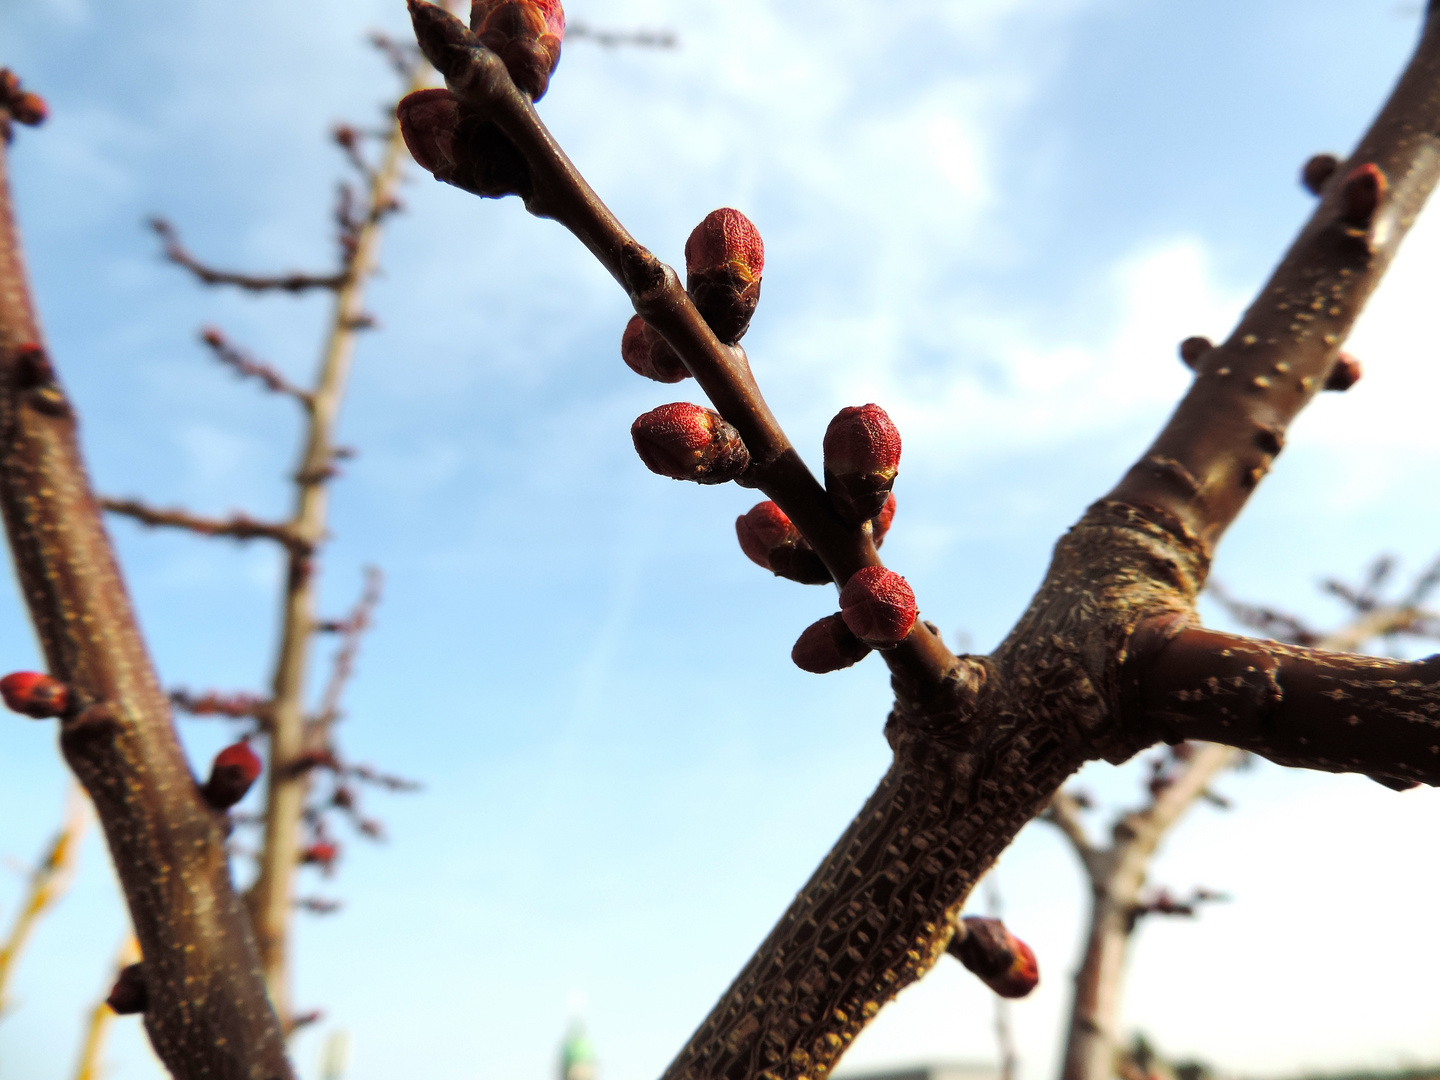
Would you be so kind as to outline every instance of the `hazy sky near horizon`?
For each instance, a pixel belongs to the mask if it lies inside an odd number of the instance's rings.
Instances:
[[[638,413],[699,391],[639,380],[618,359],[627,300],[562,228],[432,182],[414,169],[370,303],[382,326],[362,342],[340,438],[361,451],[337,483],[323,590],[331,611],[349,606],[367,563],[384,568],[388,589],[352,690],[342,743],[354,757],[425,781],[420,795],[370,797],[392,838],[381,847],[349,839],[339,876],[306,889],[346,901],[338,917],[301,919],[297,1000],[328,1014],[295,1048],[307,1080],[327,1031],[352,1034],[351,1080],[546,1080],[570,1002],[581,995],[607,1080],[657,1077],[884,772],[885,671],[877,659],[820,679],[790,665],[793,638],[834,606],[834,595],[770,578],[739,554],[731,524],[755,496],[662,481],[635,459],[627,428]],[[813,467],[825,424],[840,406],[879,401],[905,437],[897,522],[885,553],[952,641],[988,651],[1024,607],[1056,538],[1139,454],[1188,382],[1174,345],[1189,334],[1224,336],[1312,206],[1294,176],[1310,153],[1352,146],[1413,45],[1419,6],[1288,0],[1180,5],[1128,0],[978,0],[939,4],[576,2],[572,21],[676,31],[674,52],[569,46],[540,111],[594,186],[639,238],[676,264],[689,229],[714,206],[742,208],[766,238],[765,294],[746,344],[766,397]],[[342,164],[324,136],[335,120],[370,123],[392,93],[392,77],[362,40],[372,26],[405,33],[399,0],[182,4],[174,0],[0,0],[0,58],[51,101],[52,121],[19,133],[10,155],[34,282],[58,368],[77,403],[97,488],[206,512],[284,513],[296,431],[291,409],[213,368],[194,338],[209,323],[299,378],[314,365],[326,302],[206,292],[160,261],[143,219],[163,212],[209,260],[259,270],[326,266],[334,251],[327,211]],[[1260,765],[1222,780],[1235,812],[1198,808],[1162,852],[1153,879],[1181,891],[1200,884],[1232,895],[1197,920],[1147,923],[1138,936],[1123,1013],[1163,1048],[1251,1075],[1440,1059],[1434,920],[1440,795]],[[1440,550],[1435,484],[1440,373],[1430,312],[1440,263],[1440,215],[1423,216],[1350,344],[1368,366],[1359,387],[1315,403],[1219,555],[1214,572],[1235,594],[1332,622],[1343,614],[1316,586],[1393,552],[1408,579]],[[261,689],[273,644],[279,566],[274,553],[118,524],[113,531],[164,680],[197,688]],[[0,1027],[0,1073],[63,1080],[125,924],[103,845],[92,832],[73,893],[39,929]],[[1044,983],[1014,1014],[1026,1080],[1052,1076],[1085,899],[1077,866],[1057,836],[1036,824],[1003,857],[997,874],[1011,925],[1037,948]],[[882,1014],[845,1060],[848,1069],[929,1057],[993,1060],[992,1003],[981,986],[947,960]],[[31,861],[58,820],[66,782],[50,725],[0,718],[0,858]],[[0,592],[0,667],[33,666],[34,640],[13,588]],[[117,1080],[157,1077],[135,1020],[120,1021],[110,1057]],[[1082,783],[1117,806],[1140,796],[1137,765],[1089,768]],[[185,721],[182,734],[200,770],[225,736],[219,726]],[[0,876],[0,927],[12,915],[20,877]]]

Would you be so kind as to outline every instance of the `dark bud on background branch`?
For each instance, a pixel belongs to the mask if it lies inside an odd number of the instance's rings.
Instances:
[[[841,614],[834,614],[817,621],[804,631],[792,649],[791,657],[794,663],[804,671],[821,674],[849,667],[863,659],[871,650],[869,646],[859,640],[845,623]]]
[[[1339,352],[1336,357],[1323,388],[1327,391],[1343,392],[1354,386],[1360,379],[1364,371],[1359,360],[1347,352]]]
[[[884,505],[876,516],[871,519],[872,535],[872,542],[877,549],[882,546],[884,540],[892,524],[896,511],[896,497],[892,492],[888,496]]]
[[[996,993],[1005,998],[1019,998],[1028,995],[1039,982],[1038,965],[1030,947],[1010,933],[999,919],[971,916],[962,920],[946,950]]]
[[[118,1015],[130,1015],[143,1013],[148,1006],[148,993],[140,962],[128,966],[121,971],[106,1001],[107,1005]]]
[[[1340,162],[1333,154],[1321,153],[1309,158],[1302,168],[1300,180],[1303,186],[1312,194],[1317,196],[1321,195],[1325,185],[1338,169]]]
[[[886,412],[878,405],[872,404],[842,409],[828,426],[823,441],[824,473],[827,490],[843,516],[855,524],[875,517],[884,509],[897,473],[901,454],[901,439],[898,431]]]
[[[737,537],[743,552],[756,564],[782,577],[804,584],[828,584],[831,580],[830,574],[819,557],[779,506],[772,501],[766,501],[758,504],[736,520]]]
[[[1340,218],[1346,225],[1359,230],[1368,230],[1373,223],[1374,217],[1387,192],[1388,185],[1384,172],[1374,163],[1367,163],[1356,167],[1346,176],[1340,197]]]
[[[1181,342],[1179,346],[1179,356],[1186,367],[1192,370],[1196,370],[1202,357],[1214,348],[1213,344],[1210,339],[1202,336],[1192,336]]]
[[[0,68],[0,136],[7,144],[12,136],[10,120],[28,126],[36,126],[44,122],[48,115],[48,108],[43,98],[36,94],[23,89],[19,77],[7,68]]]
[[[689,377],[690,373],[678,356],[665,340],[639,316],[635,315],[629,320],[622,337],[621,352],[624,362],[636,373],[660,383],[675,383]]]
[[[397,104],[397,115],[406,145],[417,164],[433,174],[436,179],[483,197],[498,198],[511,194],[527,196],[532,188],[526,160],[496,125],[481,118],[447,89],[416,90]]]
[[[637,452],[650,471],[678,480],[689,480],[704,484],[723,483],[737,478],[750,465],[750,456],[736,429],[713,411],[694,404],[681,402],[662,406],[637,418],[630,431]]]
[[[240,802],[261,774],[262,764],[259,758],[244,740],[222,749],[214,761],[209,779],[202,788],[202,794],[208,804],[218,810],[224,811]]]
[[[549,80],[559,61],[565,28],[565,16],[559,0],[472,0],[470,27],[483,43],[500,57],[517,86],[537,102],[548,89]]]
[[[870,566],[857,571],[844,586],[840,593],[841,613],[846,625],[863,642],[872,647],[882,648],[896,645],[908,635],[917,618],[917,608],[913,591],[902,576],[884,567]]]
[[[764,261],[764,245],[757,229],[743,213],[730,208],[722,208],[711,212],[692,232],[686,243],[687,290],[701,315],[719,339],[729,346],[737,343],[747,330],[759,298]]]
[[[14,711],[35,719],[45,719],[62,715],[71,705],[71,693],[66,685],[48,674],[32,672],[15,672],[0,679],[0,693],[7,707]]]

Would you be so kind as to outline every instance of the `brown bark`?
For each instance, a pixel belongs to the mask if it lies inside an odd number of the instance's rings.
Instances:
[[[1440,172],[1433,131],[1440,129],[1440,33],[1431,17],[1411,65],[1353,161],[1378,164],[1391,183],[1367,213],[1364,187],[1336,183],[1232,338],[1201,361],[1195,385],[1144,459],[1059,542],[1046,581],[1015,628],[992,657],[953,657],[923,624],[886,656],[898,699],[887,728],[895,762],[862,811],[666,1073],[666,1080],[810,1080],[824,1076],[870,1017],[936,959],[970,887],[1022,825],[1045,807],[1064,778],[1090,758],[1121,761],[1161,737],[1199,737],[1223,726],[1225,702],[1206,697],[1177,718],[1165,711],[1201,664],[1221,661],[1209,637],[1186,651],[1213,547],[1283,445],[1284,428],[1328,376],[1337,348]],[[633,239],[580,176],[497,58],[457,20],[419,0],[409,2],[421,47],[467,106],[497,126],[526,161],[526,207],[568,227],[628,292],[636,310],[673,348],[724,418],[738,429],[757,464],[751,479],[785,511],[841,584],[861,567],[880,564],[866,527],[848,526],[798,456],[759,393],[743,351],[717,341],[670,270]],[[1363,760],[1367,770],[1440,783],[1440,758],[1417,743],[1388,741],[1399,720],[1378,716],[1356,726],[1344,761]],[[1297,680],[1296,713],[1333,674],[1318,658],[1291,651],[1275,661]],[[1381,696],[1349,660],[1328,662],[1347,666],[1347,690],[1364,716],[1381,709]],[[1309,754],[1293,735],[1269,748],[1296,764],[1334,767],[1337,756]],[[1440,697],[1426,672],[1408,672],[1419,707]],[[1247,717],[1246,746],[1264,742],[1257,719]]]
[[[0,146],[0,501],[20,583],[52,675],[70,686],[76,704],[61,721],[60,749],[96,806],[141,946],[150,1004],[145,1025],[160,1060],[178,1077],[235,1080],[279,1080],[292,1076],[277,1021],[266,995],[249,926],[231,884],[221,821],[203,802],[170,721],[170,711],[141,638],[79,451],[75,417],[43,353],[12,210],[5,148]]]

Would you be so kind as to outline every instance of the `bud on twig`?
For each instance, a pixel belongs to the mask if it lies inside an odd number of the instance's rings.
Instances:
[[[637,418],[630,429],[636,450],[650,471],[679,480],[689,480],[704,484],[717,484],[733,480],[749,467],[750,456],[736,429],[713,411],[694,404],[681,402],[662,406]]]
[[[1301,183],[1310,193],[1317,196],[1321,195],[1323,188],[1341,164],[1335,156],[1327,153],[1322,153],[1313,156],[1305,162],[1301,172]]]
[[[841,512],[853,522],[859,522],[876,516],[883,510],[896,476],[901,453],[901,440],[898,431],[886,412],[878,405],[871,403],[863,406],[843,408],[829,424],[823,440],[824,472],[827,490]]]
[[[804,631],[792,649],[791,657],[794,663],[804,671],[821,674],[849,667],[861,660],[871,651],[870,647],[858,639],[845,623],[842,615],[837,613],[819,620]]]
[[[52,718],[63,714],[71,705],[71,696],[68,686],[48,674],[33,672],[15,672],[0,679],[0,695],[11,710],[36,719]]]
[[[881,547],[893,521],[896,510],[896,496],[891,492],[880,512],[871,520],[872,542],[877,549]]]
[[[662,383],[675,383],[689,377],[690,373],[678,356],[666,341],[638,315],[634,315],[628,322],[622,337],[621,348],[622,357],[627,365],[638,374]]]
[[[1349,389],[1359,381],[1363,373],[1363,369],[1359,360],[1347,352],[1338,352],[1323,388],[1327,391],[1343,392]]]
[[[411,92],[398,103],[396,113],[407,148],[417,163],[439,180],[483,197],[498,198],[512,194],[527,196],[531,188],[529,168],[523,156],[496,125],[479,117],[448,89],[434,88]]]
[[[132,1015],[144,1012],[148,1006],[148,991],[145,983],[141,963],[135,963],[122,969],[106,1001],[110,1008],[118,1015]]]
[[[687,290],[703,318],[722,342],[732,345],[738,342],[747,330],[759,298],[764,261],[764,245],[757,229],[743,213],[730,208],[722,208],[711,212],[691,233],[686,243]]]
[[[1384,172],[1374,163],[1366,163],[1356,167],[1346,176],[1340,195],[1340,219],[1355,229],[1368,229],[1373,223],[1374,217],[1387,192],[1388,184]]]
[[[500,57],[517,86],[537,102],[546,92],[550,78],[559,61],[565,28],[565,17],[560,0],[472,0],[470,27],[483,43]]]
[[[223,811],[239,803],[262,772],[262,763],[245,740],[222,749],[213,762],[210,777],[201,790],[206,802],[214,808]]]
[[[1010,933],[999,919],[972,916],[963,918],[946,951],[958,959],[998,995],[1008,998],[1019,998],[1028,995],[1039,982],[1038,965],[1030,947]]]
[[[1192,336],[1181,342],[1179,346],[1179,355],[1185,365],[1192,370],[1196,369],[1201,358],[1215,347],[1209,338],[1201,336]]]
[[[744,553],[756,564],[780,576],[804,584],[828,584],[832,579],[822,560],[782,510],[771,500],[758,504],[736,520],[737,537]]]
[[[48,115],[48,108],[43,98],[36,94],[23,89],[19,77],[7,68],[0,68],[0,137],[8,142],[11,136],[9,120],[28,126],[36,126],[44,122]]]
[[[333,866],[339,857],[340,851],[338,844],[330,841],[318,841],[308,846],[302,851],[300,860],[303,865],[314,865],[318,866],[327,877],[333,872]]]
[[[845,585],[840,593],[841,613],[846,624],[860,640],[873,647],[883,648],[897,644],[906,637],[916,620],[917,609],[913,592],[903,577],[885,567],[871,566],[856,572]]]

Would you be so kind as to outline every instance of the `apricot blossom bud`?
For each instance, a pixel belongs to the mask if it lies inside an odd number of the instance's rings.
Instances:
[[[675,383],[689,377],[690,373],[678,356],[666,341],[637,314],[629,320],[622,337],[621,353],[625,363],[636,373],[661,383]]]
[[[1179,346],[1179,355],[1186,367],[1195,370],[1203,356],[1214,348],[1213,344],[1210,339],[1202,336],[1192,336],[1181,342]]]
[[[1313,156],[1305,162],[1301,172],[1301,183],[1312,195],[1320,196],[1325,185],[1338,169],[1340,162],[1333,154],[1321,153]]]
[[[902,576],[884,567],[870,566],[857,571],[844,586],[840,594],[841,613],[847,626],[860,640],[873,647],[893,646],[905,638],[915,623],[917,610],[913,591]]]
[[[1351,170],[1344,180],[1340,195],[1340,219],[1350,226],[1359,229],[1367,229],[1372,225],[1374,217],[1387,192],[1388,184],[1386,176],[1379,166],[1373,163],[1364,163]]]
[[[893,521],[896,511],[896,497],[892,491],[878,514],[871,519],[871,528],[872,542],[877,549],[882,545]]]
[[[12,710],[35,719],[43,719],[59,716],[67,710],[71,702],[71,693],[66,685],[48,674],[33,672],[15,672],[0,679],[0,693],[6,705]]]
[[[537,102],[543,96],[559,60],[565,28],[565,17],[560,0],[472,0],[470,27],[484,45],[500,57],[517,86]]]
[[[1028,995],[1039,982],[1038,965],[1030,947],[1013,935],[999,919],[970,916],[963,919],[946,951],[958,959],[996,993],[1004,998],[1019,998]]]
[[[1337,354],[1323,388],[1328,391],[1342,392],[1348,390],[1359,381],[1363,373],[1362,365],[1356,357],[1346,352],[1341,352]]]
[[[439,180],[483,197],[498,198],[512,194],[527,195],[531,187],[528,163],[497,125],[483,119],[446,88],[433,88],[411,92],[398,103],[396,113],[407,148],[417,163]]]
[[[201,791],[206,802],[217,810],[226,810],[240,802],[262,772],[262,762],[246,742],[242,740],[221,750],[214,760],[210,776]]]
[[[794,663],[804,671],[821,674],[849,667],[861,660],[871,651],[870,647],[858,639],[846,624],[842,615],[837,613],[826,617],[814,623],[803,632],[792,649],[791,657]]]
[[[827,489],[843,514],[856,523],[874,517],[884,508],[897,473],[901,452],[901,439],[896,427],[882,408],[874,403],[842,409],[829,424],[823,440],[824,472]]]
[[[764,263],[764,246],[758,230],[744,214],[731,208],[722,208],[711,212],[691,233],[686,243],[687,290],[703,318],[722,342],[733,345],[745,334],[758,302]]]
[[[780,576],[804,584],[829,584],[831,578],[821,559],[782,510],[771,500],[758,504],[736,520],[737,537],[743,552],[756,564]]]
[[[689,480],[704,484],[717,484],[733,480],[749,467],[750,456],[736,429],[713,411],[694,404],[681,402],[665,405],[642,415],[632,425],[631,434],[637,452],[650,471],[679,480]]]
[[[118,1015],[132,1015],[144,1012],[148,1006],[148,991],[144,978],[141,963],[136,963],[122,969],[105,1003]]]

